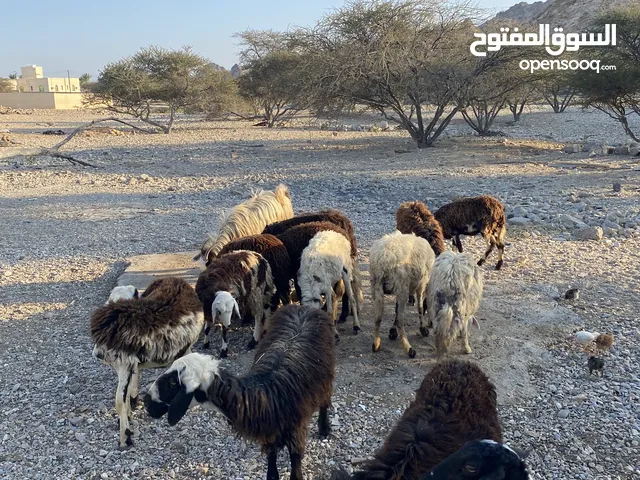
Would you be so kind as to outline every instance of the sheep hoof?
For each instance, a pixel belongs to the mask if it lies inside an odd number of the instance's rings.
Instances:
[[[372,345],[372,352],[374,352],[374,353],[379,351],[381,346],[381,341],[380,343],[379,339],[375,341],[374,342]]]
[[[221,350],[220,353],[220,358],[227,358],[228,354],[228,350],[226,348],[225,350]]]
[[[503,260],[499,260],[501,261],[498,261],[495,268],[496,270],[500,270],[503,264]]]
[[[412,295],[410,295],[408,301],[408,305],[413,306],[415,305],[415,297]]]
[[[391,327],[389,331],[389,339],[392,340],[396,340],[398,337],[397,329],[395,327]]]
[[[420,334],[424,337],[428,337],[429,333],[428,329],[426,327],[422,326],[420,328]]]
[[[340,337],[338,333],[335,333],[334,336],[336,345],[338,342],[339,344],[340,338]]]
[[[470,354],[472,353],[472,349],[469,347],[465,347],[464,349],[464,353],[466,354]]]
[[[139,397],[137,396],[133,397],[131,397],[129,398],[130,402],[130,405],[132,409],[136,409],[138,404]]]
[[[346,322],[347,318],[347,316],[340,316],[338,319],[338,323],[342,323]]]
[[[410,348],[408,352],[409,359],[410,358],[415,358],[416,356],[416,351],[412,348]]]
[[[247,350],[252,350],[256,347],[257,343],[255,340],[256,339],[251,339],[249,343],[247,345]]]
[[[485,259],[480,259],[477,263],[478,266],[482,266],[485,262]]]
[[[354,335],[358,335],[359,331],[360,331],[360,327],[359,326],[355,326],[353,327]]]

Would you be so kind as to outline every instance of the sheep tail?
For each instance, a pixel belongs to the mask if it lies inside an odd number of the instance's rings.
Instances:
[[[284,206],[285,205],[289,202],[290,202],[290,195],[289,190],[287,186],[283,184],[280,184],[275,188],[274,193],[276,198],[279,203]]]
[[[362,285],[362,278],[360,270],[358,263],[354,260],[352,263],[352,267],[351,270],[353,279],[354,291],[354,295],[358,304],[358,312],[360,309],[360,307],[364,300]]]
[[[436,295],[439,309],[436,313],[434,324],[435,342],[438,353],[444,353],[448,348],[453,339],[457,337],[462,330],[463,324],[463,319],[455,305],[451,305],[446,302],[445,295],[438,291]]]

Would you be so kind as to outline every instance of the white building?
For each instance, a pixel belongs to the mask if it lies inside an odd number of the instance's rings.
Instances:
[[[15,108],[54,109],[65,109],[78,108],[82,106],[83,95],[80,90],[79,78],[61,77],[44,77],[43,67],[35,65],[21,67],[21,77],[12,81],[14,90],[7,93],[0,93],[0,105]]]

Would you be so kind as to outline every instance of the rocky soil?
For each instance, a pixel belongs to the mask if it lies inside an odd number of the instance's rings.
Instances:
[[[64,150],[101,168],[77,168],[58,158],[20,158],[0,162],[0,478],[20,479],[159,478],[264,479],[267,462],[255,445],[236,438],[220,417],[196,407],[175,428],[149,418],[141,409],[134,413],[135,447],[121,453],[117,446],[117,421],[113,404],[116,381],[115,372],[93,360],[87,326],[91,311],[102,304],[132,255],[197,250],[206,232],[215,230],[220,212],[244,200],[252,189],[271,188],[280,181],[290,186],[295,211],[332,207],[345,211],[355,223],[365,280],[369,245],[383,234],[394,230],[394,212],[401,201],[421,199],[434,209],[458,196],[489,193],[505,201],[510,221],[504,270],[494,271],[495,256],[485,266],[486,291],[480,313],[481,329],[472,331],[470,360],[478,362],[496,382],[506,442],[532,451],[528,461],[535,479],[640,479],[640,256],[640,157],[562,153],[565,143],[589,141],[613,144],[626,142],[617,125],[601,113],[570,110],[559,116],[537,108],[515,125],[503,116],[495,127],[506,135],[479,140],[458,120],[435,149],[415,151],[403,132],[321,131],[319,120],[302,118],[286,128],[267,130],[242,122],[203,122],[196,118],[182,118],[173,135],[93,134],[74,138]],[[367,284],[361,334],[355,338],[344,325],[339,346],[332,437],[319,441],[315,424],[311,426],[304,466],[307,479],[323,479],[334,466],[354,467],[379,446],[435,360],[432,338],[417,337],[417,313],[410,307],[406,319],[417,358],[408,360],[397,343],[384,338],[380,353],[371,354],[372,311]],[[100,113],[48,112],[0,115],[0,129],[23,147],[52,146],[61,138],[40,134],[47,129],[69,130]],[[568,338],[577,329],[614,333],[615,344],[605,356],[604,377],[589,376],[586,356]],[[243,350],[250,333],[249,328],[230,333],[232,356],[223,364],[239,373],[249,365],[252,356]],[[479,258],[485,247],[481,238],[464,238],[464,246]],[[143,373],[142,390],[161,372],[154,369]],[[581,290],[578,300],[561,299],[569,287]],[[390,298],[383,326],[390,326],[393,310]],[[289,473],[285,454],[280,455],[280,474]],[[376,120],[345,119],[354,123]]]

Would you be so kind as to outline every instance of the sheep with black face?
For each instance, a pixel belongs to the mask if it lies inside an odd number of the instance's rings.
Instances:
[[[335,360],[333,336],[326,313],[306,306],[289,305],[280,309],[269,320],[269,329],[258,346],[252,368],[242,376],[236,376],[220,368],[218,359],[195,353],[188,355],[177,361],[155,381],[145,398],[146,411],[155,419],[167,414],[169,423],[173,426],[183,417],[190,406],[200,403],[210,405],[223,414],[238,435],[258,442],[268,457],[267,480],[278,480],[277,455],[280,449],[287,447],[290,454],[292,480],[302,480],[302,460],[306,444],[308,424],[314,412],[319,410],[318,426],[320,435],[326,437],[331,429],[328,414],[333,388]]]

